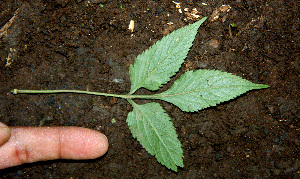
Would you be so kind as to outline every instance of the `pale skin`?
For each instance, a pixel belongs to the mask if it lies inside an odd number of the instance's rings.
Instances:
[[[84,160],[97,158],[105,154],[108,149],[108,141],[105,135],[97,131],[85,128],[77,127],[9,127],[0,122],[0,169],[3,169],[27,163],[50,160],[63,159],[80,160]]]

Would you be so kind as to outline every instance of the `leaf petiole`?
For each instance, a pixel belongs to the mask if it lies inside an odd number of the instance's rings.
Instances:
[[[140,98],[147,99],[155,99],[155,95],[129,95],[131,94],[126,95],[122,95],[105,93],[95,92],[91,91],[77,90],[26,90],[14,89],[10,91],[12,92],[10,93],[17,94],[47,94],[64,93],[70,93],[85,94],[101,96],[117,97],[127,99],[142,99]]]
[[[118,97],[123,98],[130,98],[130,96],[128,95],[122,95],[114,94],[104,93],[88,91],[78,90],[26,90],[15,89],[11,90],[11,93],[16,94],[46,94],[63,93],[73,93],[86,94],[102,96]]]

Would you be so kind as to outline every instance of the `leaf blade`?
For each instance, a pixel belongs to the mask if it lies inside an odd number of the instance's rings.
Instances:
[[[149,90],[158,90],[162,85],[167,83],[170,79],[179,69],[181,65],[184,61],[193,42],[197,33],[199,27],[206,19],[206,17],[199,20],[199,21],[179,29],[164,37],[159,41],[158,41],[152,46],[141,54],[137,56],[135,60],[134,65],[130,65],[129,71],[130,75],[131,85],[131,89],[129,94],[133,94],[139,88],[143,87]]]
[[[232,75],[232,74],[215,70],[199,70],[195,71],[189,71],[184,74],[177,80],[174,83],[170,89],[162,93],[155,95],[155,99],[160,99],[171,103],[177,106],[182,110],[188,112],[192,112],[200,110],[211,106],[215,106],[221,103],[232,99],[250,90],[257,89],[267,88],[267,85],[257,84],[253,83],[238,76]]]
[[[157,103],[148,103],[143,105],[139,105],[131,101],[129,102],[134,106],[134,110],[128,114],[127,121],[132,134],[151,155],[155,156],[158,162],[170,169],[177,171],[177,166],[183,167],[183,153],[180,141],[178,140],[176,132],[172,123],[169,116],[165,112],[163,108]]]

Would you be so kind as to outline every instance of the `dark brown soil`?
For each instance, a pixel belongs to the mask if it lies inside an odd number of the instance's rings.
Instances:
[[[62,160],[33,163],[7,169],[0,171],[0,178],[275,178],[300,178],[300,162],[299,158],[300,142],[299,102],[300,98],[299,87],[300,82],[299,73],[299,36],[299,3],[295,1],[272,0],[196,1],[188,0],[181,3],[182,14],[172,1],[154,1],[62,0],[51,1],[41,0],[30,1],[14,0],[0,0],[0,28],[7,24],[8,28],[1,32],[0,47],[0,77],[1,81],[0,92],[0,121],[12,126],[81,126],[100,131],[108,137],[110,145],[108,153],[104,156],[95,160],[81,161]],[[124,99],[75,94],[25,95],[11,95],[10,90],[14,88],[23,89],[73,89],[125,94],[129,92],[130,84],[128,69],[135,57],[170,32],[198,20],[193,16],[185,12],[183,8],[197,8],[200,18],[206,16],[211,17],[200,28],[193,45],[179,73],[172,78],[172,82],[157,92],[165,91],[185,70],[208,69],[215,69],[235,74],[253,82],[271,85],[268,89],[252,91],[226,103],[194,113],[185,113],[175,106],[168,103],[159,101],[170,116],[175,126],[184,151],[184,168],[180,168],[176,173],[159,164],[154,157],[147,153],[132,136],[126,122],[126,116],[133,109]],[[219,18],[213,21],[211,16],[215,10],[220,8]],[[130,20],[136,21],[134,31],[127,30]],[[222,5],[229,5],[231,10],[222,12]],[[137,92],[140,94],[151,93],[144,89]],[[230,23],[235,23],[236,27],[230,27]],[[142,103],[150,100],[138,100]]]

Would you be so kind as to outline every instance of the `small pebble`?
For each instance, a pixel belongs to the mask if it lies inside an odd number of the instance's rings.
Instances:
[[[217,40],[213,39],[212,38],[209,42],[209,46],[213,47],[214,48],[218,48],[219,46],[219,42]]]

